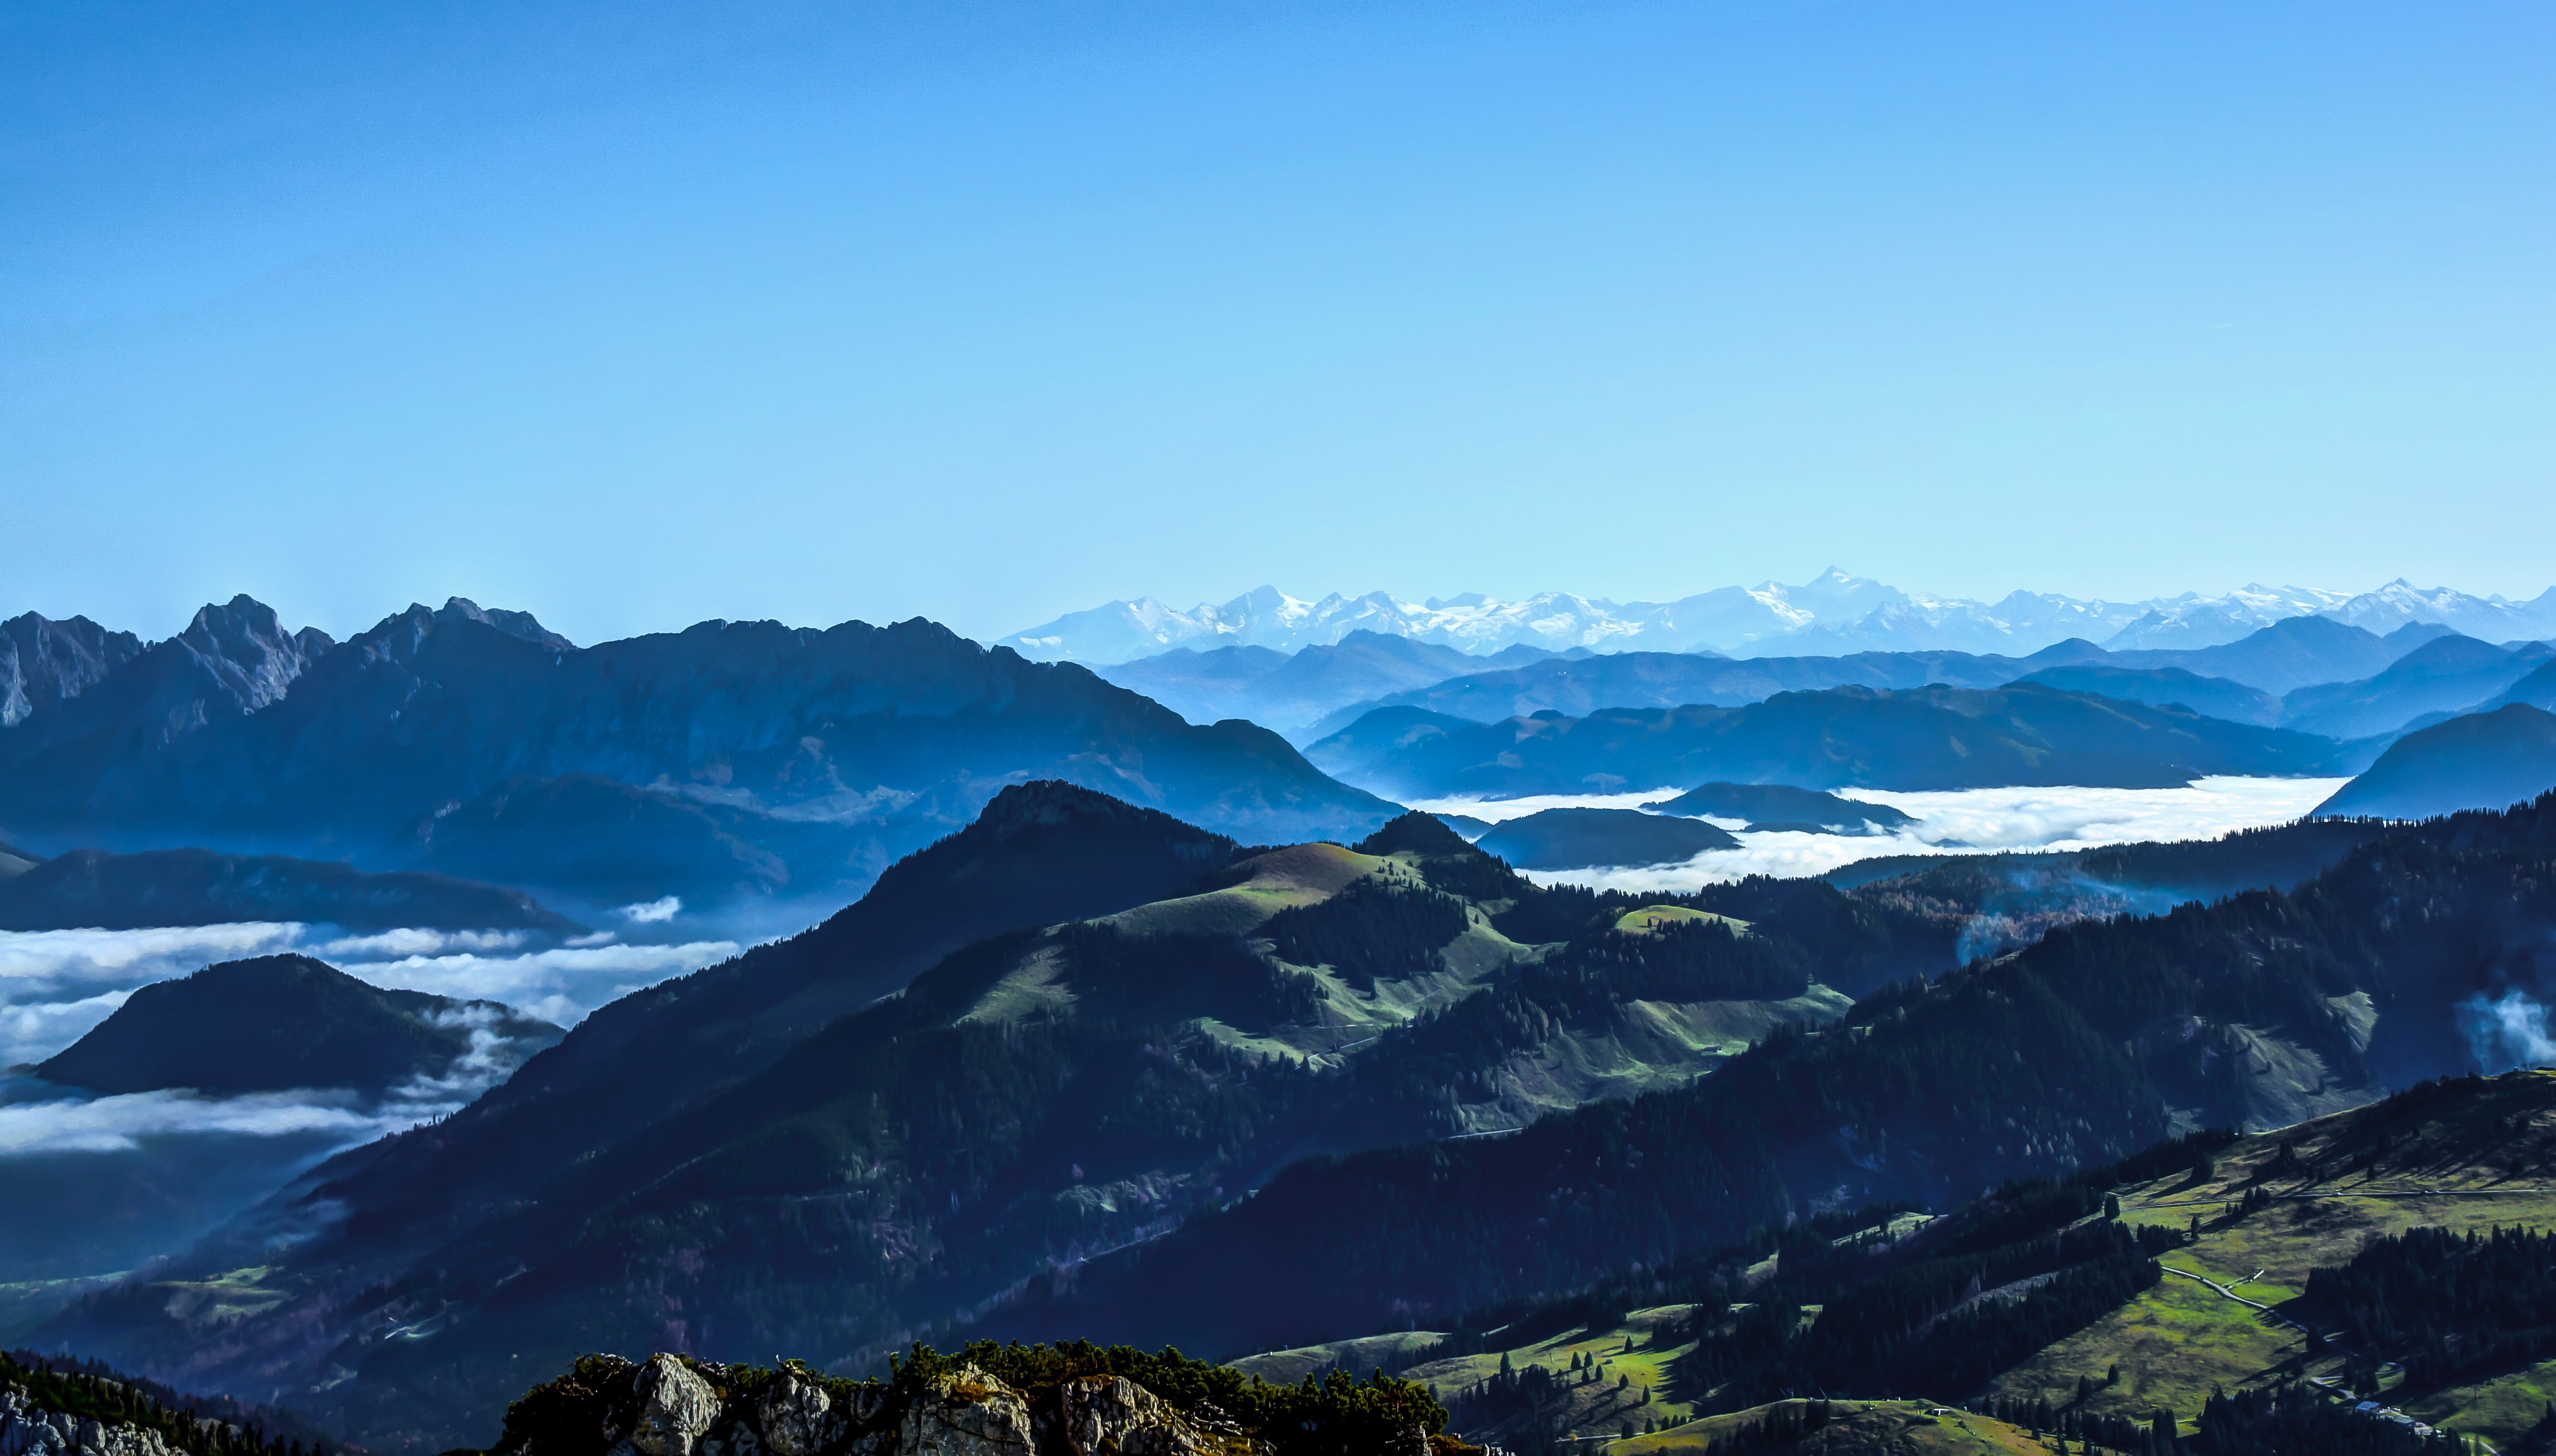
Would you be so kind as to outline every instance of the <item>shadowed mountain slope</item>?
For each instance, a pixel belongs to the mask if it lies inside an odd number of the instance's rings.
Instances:
[[[1472,656],[1451,647],[1363,630],[1349,632],[1337,643],[1308,646],[1291,654],[1253,646],[1225,647],[1203,652],[1186,648],[1093,670],[1104,679],[1143,693],[1200,724],[1240,716],[1298,740],[1317,720],[1344,704],[1424,686],[1469,673],[1500,669],[1556,656],[1544,650],[1519,644],[1487,657]]]
[[[746,1353],[778,1343],[873,1354],[918,1322],[1015,1293],[1024,1282],[1226,1201],[1303,1153],[1517,1123],[1539,1112],[1690,1081],[1779,1026],[1832,1019],[1848,1002],[1812,968],[1860,990],[1945,960],[1950,936],[1933,924],[1895,922],[1823,886],[1757,882],[1646,906],[1533,887],[1424,815],[1405,816],[1352,849],[1321,842],[1240,855],[1228,841],[1063,785],[1007,790],[970,829],[897,866],[862,903],[820,929],[606,1008],[501,1087],[448,1121],[339,1157],[295,1195],[185,1261],[178,1281],[231,1270],[278,1301],[211,1344],[150,1283],[68,1313],[56,1333],[209,1385],[306,1390],[338,1363],[361,1374],[312,1398],[372,1441],[442,1443],[492,1421],[522,1363],[665,1340],[675,1319],[694,1348]],[[276,1265],[272,1229],[320,1230]],[[438,1335],[384,1339],[429,1317]]]
[[[1750,829],[1788,829],[1833,832],[1884,832],[1916,821],[1909,815],[1888,805],[1846,798],[1832,793],[1777,785],[1745,785],[1714,781],[1672,797],[1644,805],[1657,813],[1746,820]]]
[[[1936,684],[1989,689],[2023,677],[2099,694],[2105,681],[2123,690],[2103,694],[2159,705],[2176,702],[2213,716],[2265,724],[2269,710],[2253,693],[2275,697],[2301,685],[2365,679],[2449,629],[2407,625],[2387,637],[2322,618],[2293,618],[2256,630],[2238,641],[2200,650],[2109,651],[2074,638],[2022,658],[1944,651],[1864,652],[1843,656],[1725,659],[1643,651],[1544,662],[1496,672],[1478,667],[1446,681],[1338,707],[1307,732],[1307,738],[1329,737],[1379,706],[1412,706],[1482,723],[1554,710],[1576,717],[1603,708],[1744,705],[1784,692],[1859,686],[1900,690]]]
[[[528,929],[575,933],[585,927],[547,910],[524,892],[433,873],[364,874],[347,865],[268,856],[238,856],[192,848],[119,855],[79,849],[0,877],[0,929],[29,930],[91,927],[114,929],[255,921],[319,921],[363,930],[409,927],[455,929]]]
[[[2519,703],[2454,718],[2399,738],[2365,771],[2317,808],[2319,815],[2375,815],[2393,818],[2421,818],[2468,809],[2489,809],[2528,800],[2556,785],[2556,715]]]
[[[2428,714],[2463,710],[2497,696],[2556,656],[2556,649],[2532,642],[2515,649],[2498,647],[2462,636],[2433,639],[2367,679],[2299,688],[2283,698],[2283,725],[2344,740],[2391,733]]]
[[[2021,679],[2061,689],[2156,705],[2178,705],[2211,717],[2260,726],[2279,726],[2283,707],[2279,697],[2229,678],[2205,676],[2182,667],[2128,667],[2106,663],[2086,663],[2036,670]]]
[[[1556,713],[1481,725],[1413,708],[1380,709],[1307,752],[1336,776],[1403,798],[1611,791],[1715,780],[1821,788],[1957,789],[2013,785],[2069,785],[2146,788],[2177,786],[2210,774],[2296,775],[2367,762],[2331,740],[2203,717],[2196,713],[2017,683],[1993,691],[1936,687],[1892,691],[1855,687],[1782,694],[1748,706],[1600,711],[1576,719]]]
[[[1476,842],[1478,848],[1522,869],[1555,870],[1681,863],[1709,850],[1737,848],[1738,841],[1725,831],[1696,819],[1627,809],[1553,808],[1501,822]]]
[[[141,652],[142,644],[133,634],[109,631],[81,616],[56,622],[30,612],[0,623],[0,728],[13,727],[35,712],[76,697]]]
[[[303,955],[282,955],[216,964],[189,976],[141,987],[106,1020],[69,1047],[34,1068],[46,1080],[109,1094],[181,1088],[229,1093],[305,1088],[347,1088],[378,1095],[414,1078],[439,1076],[474,1048],[474,1033],[510,1044],[514,1059],[559,1039],[560,1029],[487,1001],[461,1001],[418,992],[379,989]]]
[[[1251,838],[1355,837],[1389,816],[1390,805],[1326,779],[1274,734],[1241,721],[1201,727],[1076,667],[1035,665],[918,620],[880,629],[854,622],[822,632],[764,623],[718,623],[576,650],[519,613],[491,613],[457,600],[437,611],[417,606],[328,652],[279,635],[263,607],[209,608],[187,637],[157,645],[67,705],[0,733],[0,820],[24,841],[70,835],[111,848],[147,847],[176,838],[235,850],[318,852],[379,869],[426,861],[460,874],[501,873],[560,895],[606,903],[635,892],[843,894],[864,885],[897,856],[960,825],[1003,784],[1050,777],[1088,784]],[[555,851],[617,813],[616,842],[600,862]],[[579,776],[625,792],[540,787]]]
[[[2150,1144],[2178,1125],[2271,1127],[2371,1101],[2388,1089],[2464,1068],[2475,1054],[2462,1005],[2510,984],[2541,985],[2546,937],[2556,929],[2556,794],[2506,814],[2471,814],[2387,833],[2291,894],[2256,891],[2155,916],[2075,923],[2016,953],[1863,998],[1839,1030],[1770,1038],[1694,1085],[1550,1117],[1509,1138],[1408,1145],[1298,1162],[1248,1200],[1192,1221],[1174,1236],[1094,1262],[1073,1284],[1001,1313],[996,1328],[1038,1338],[1063,1331],[1212,1351],[1281,1348],[1418,1323],[1536,1292],[1578,1289],[1631,1265],[1652,1267],[1812,1209],[1898,1198],[1947,1209],[2008,1177],[2103,1162]]]

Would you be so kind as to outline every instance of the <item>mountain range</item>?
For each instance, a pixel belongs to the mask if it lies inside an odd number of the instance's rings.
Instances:
[[[897,864],[866,898],[817,929],[608,1006],[456,1117],[337,1156],[263,1210],[163,1269],[69,1308],[41,1334],[177,1384],[303,1402],[375,1450],[428,1450],[489,1435],[527,1371],[561,1370],[584,1350],[671,1348],[716,1360],[793,1347],[852,1372],[929,1330],[1144,1339],[1222,1356],[1340,1337],[1584,1287],[1636,1260],[1650,1268],[1837,1200],[1915,1198],[1946,1208],[2004,1177],[2117,1157],[2182,1125],[2292,1121],[2466,1062],[2461,1001],[2526,977],[2551,922],[2543,871],[2556,804],[2407,827],[2309,824],[2195,846],[2145,846],[2122,864],[2161,895],[2196,879],[2279,886],[2153,917],[2082,917],[2015,955],[1959,963],[1974,915],[1939,891],[1760,879],[1668,898],[1538,888],[1421,814],[1358,842],[1252,850],[1154,812],[1052,782],[1004,789],[971,827]]]
[[[2389,729],[2430,711],[2475,704],[2522,678],[2551,655],[2544,643],[2489,645],[2432,624],[2408,624],[2384,636],[2324,618],[2296,616],[2257,630],[2237,641],[2206,649],[2110,651],[2074,639],[2022,658],[1940,651],[1731,659],[1709,655],[1630,651],[1600,655],[1510,649],[1492,660],[1463,658],[1449,649],[1364,631],[1290,656],[1259,648],[1183,649],[1096,670],[1201,722],[1240,715],[1279,729],[1301,745],[1328,736],[1376,707],[1409,705],[1487,722],[1553,708],[1577,715],[1601,707],[1736,706],[1781,692],[1851,685],[1901,689],[1935,683],[1985,688],[2024,678],[2134,701],[2180,705],[2236,721],[2287,727],[2316,715],[2319,733],[2377,720]],[[2420,650],[2453,638],[2459,647]],[[2411,656],[2403,672],[2388,670]]]
[[[245,597],[202,610],[183,635],[143,647],[85,626],[21,617],[9,625],[28,709],[0,733],[0,827],[30,849],[153,850],[175,845],[342,860],[368,871],[417,870],[521,885],[587,908],[674,894],[689,900],[850,898],[898,856],[965,823],[1001,786],[1043,776],[1089,783],[1254,840],[1360,835],[1387,818],[1392,806],[1327,779],[1272,732],[1238,720],[1202,728],[1076,666],[1030,663],[1006,649],[983,649],[926,621],[800,630],[773,623],[703,623],[687,631],[577,648],[525,615],[462,602],[409,609],[340,645],[310,629],[290,633],[269,609]]]
[[[2212,719],[2191,711],[2074,693],[2026,681],[1988,690],[1934,686],[1892,690],[1853,686],[1783,693],[1739,707],[1601,709],[1574,718],[1554,709],[1486,724],[1411,706],[1378,708],[1306,752],[1336,777],[1405,799],[1636,791],[1719,780],[1824,789],[1949,789],[2016,785],[2162,788],[2217,774],[2283,776],[2356,772],[2377,753],[2316,736]]]
[[[429,873],[364,874],[344,864],[267,856],[222,855],[196,848],[120,854],[78,849],[48,860],[0,844],[0,930],[41,930],[85,927],[116,929],[260,921],[320,922],[362,931],[400,928],[533,930],[575,935],[587,927],[547,910],[525,892]]]
[[[1185,646],[1246,646],[1288,651],[1336,643],[1359,629],[1484,655],[1521,645],[1550,650],[1716,652],[1737,656],[1819,656],[1873,651],[1946,651],[2022,656],[2076,637],[2118,650],[2190,650],[2231,642],[2282,618],[2315,614],[2384,635],[2411,622],[2438,624],[2490,643],[2556,636],[2556,587],[2525,603],[2397,581],[2364,593],[2253,585],[2214,598],[2193,594],[2131,602],[2087,601],[2020,590],[1991,603],[1914,594],[1832,568],[1806,584],[1721,588],[1667,603],[1623,603],[1553,592],[1508,602],[1476,593],[1413,603],[1379,592],[1307,601],[1265,586],[1225,602],[1179,611],[1151,598],[1112,602],[1006,635],[999,641],[1030,658],[1115,664]]]
[[[166,1277],[254,1283],[217,1343],[154,1279],[80,1305],[49,1334],[202,1388],[292,1390],[301,1403],[333,1364],[362,1372],[316,1404],[360,1438],[398,1449],[492,1424],[515,1374],[595,1348],[683,1342],[882,1347],[916,1320],[974,1305],[1234,1197],[1297,1157],[1393,1139],[1512,1127],[1543,1112],[1687,1081],[1781,1024],[1833,1019],[1852,997],[1946,959],[1952,926],[1876,913],[1814,882],[1733,887],[1711,897],[1712,911],[1626,931],[1585,893],[1538,890],[1423,815],[1408,816],[1352,849],[1322,842],[1256,852],[1167,817],[1058,783],[1005,789],[974,825],[894,867],[865,899],[814,930],[606,1007],[455,1118],[336,1157],[269,1209],[171,1268]],[[1376,1036],[1406,1023],[1440,1030],[1380,1046]],[[275,1229],[299,1231],[278,1263]]]

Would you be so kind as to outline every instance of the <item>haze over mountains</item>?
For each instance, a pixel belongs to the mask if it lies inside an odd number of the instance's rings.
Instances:
[[[2000,689],[1844,687],[1818,692],[1788,692],[1736,708],[1600,709],[1575,719],[1556,710],[1485,724],[1411,707],[1377,709],[1306,752],[1329,773],[1407,799],[1640,791],[1719,780],[1830,789],[1951,789],[2018,785],[2167,788],[2212,775],[2306,776],[2355,773],[2375,756],[2316,736],[2215,720],[2184,709],[2117,701],[2021,682]]]
[[[1095,670],[1203,722],[1239,714],[1280,729],[1301,745],[1335,733],[1373,708],[1411,705],[1486,722],[1555,708],[1575,715],[1602,707],[1740,705],[1780,692],[1853,685],[1896,689],[1938,683],[1985,689],[2023,678],[2133,701],[2188,706],[2220,718],[2355,737],[2390,729],[2425,712],[2477,703],[2527,676],[2552,651],[2539,643],[2483,644],[2435,624],[2408,624],[2384,637],[2322,617],[2294,617],[2208,649],[2111,651],[2075,639],[2022,658],[1939,651],[1738,659],[1641,651],[1554,654],[1514,647],[1489,660],[1462,658],[1453,650],[1362,631],[1289,656],[1258,648],[1182,649]],[[2416,650],[2446,638],[2460,643],[2415,657]],[[2381,676],[2410,656],[2404,670]]]
[[[1943,651],[2023,656],[2075,637],[2117,650],[2202,648],[2228,643],[2281,619],[2315,614],[2384,635],[2411,622],[2434,623],[2489,642],[2556,636],[2556,587],[2525,603],[2395,582],[2359,594],[2309,588],[2251,586],[2219,597],[2181,596],[2117,603],[2018,591],[1994,603],[1923,596],[1832,568],[1807,584],[1721,588],[1667,603],[1620,603],[1557,592],[1506,602],[1473,593],[1412,604],[1382,592],[1306,601],[1265,586],[1224,603],[1178,611],[1150,598],[1113,602],[1005,635],[1000,641],[1033,658],[1114,664],[1180,647],[1259,646],[1285,651],[1335,643],[1360,629],[1484,655],[1515,646],[1602,651],[1719,652],[1733,656],[1832,656],[1867,651]]]

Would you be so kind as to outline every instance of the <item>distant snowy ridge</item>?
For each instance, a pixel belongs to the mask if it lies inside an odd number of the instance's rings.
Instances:
[[[1623,603],[1557,592],[1506,602],[1476,593],[1413,603],[1382,592],[1305,600],[1266,585],[1226,602],[1177,610],[1151,598],[1111,602],[998,639],[1031,659],[1112,664],[1180,648],[1262,647],[1284,652],[1333,643],[1361,629],[1486,655],[1518,644],[1550,650],[1716,652],[1737,657],[1940,650],[2024,655],[2075,637],[2112,649],[2194,649],[2225,644],[2286,617],[2320,615],[2384,634],[2410,622],[2436,623],[2488,642],[2556,637],[2556,587],[2525,603],[2397,581],[2364,593],[2254,585],[2212,598],[2193,593],[2126,603],[2017,591],[1993,603],[1915,594],[1833,568],[1806,584],[1725,587],[1666,603]]]

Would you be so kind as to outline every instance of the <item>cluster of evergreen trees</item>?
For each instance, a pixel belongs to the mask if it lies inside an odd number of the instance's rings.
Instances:
[[[1315,905],[1282,910],[1260,927],[1282,959],[1297,965],[1330,967],[1357,991],[1370,992],[1378,979],[1411,979],[1439,970],[1437,951],[1468,929],[1469,920],[1464,901],[1397,876],[1378,875],[1355,881],[1330,899]]]
[[[2213,1394],[2196,1419],[2196,1433],[2175,1443],[2171,1456],[2287,1456],[2291,1453],[2313,1453],[2317,1456],[2417,1456],[2433,1447],[2406,1426],[2365,1416],[2313,1391],[2297,1386],[2279,1386]],[[2170,1456],[2161,1445],[2157,1456]]]
[[[1752,1456],[1793,1446],[1806,1436],[1824,1429],[1835,1419],[1835,1408],[1826,1400],[1810,1399],[1776,1404],[1757,1420],[1742,1424],[1708,1441],[1705,1449],[1712,1456]]]
[[[135,1426],[156,1432],[170,1449],[193,1456],[324,1456],[336,1448],[315,1428],[290,1414],[224,1397],[186,1396],[156,1383],[124,1376],[94,1361],[49,1356],[23,1350],[0,1354],[0,1386],[22,1389],[37,1408],[103,1423]]]
[[[2120,1415],[2088,1411],[2076,1400],[2054,1408],[2046,1397],[2023,1398],[1990,1396],[1980,1404],[1982,1413],[2038,1433],[2055,1432],[2063,1441],[2075,1440],[2089,1446],[2100,1446],[2139,1456],[2174,1456],[2178,1450],[2176,1418],[2168,1411],[2159,1410],[2144,1422]],[[2080,1402],[2086,1394],[2081,1386]]]
[[[2556,1350],[2556,1235],[2525,1228],[2493,1228],[2482,1235],[2425,1227],[2373,1240],[2344,1266],[2312,1270],[2305,1293],[2313,1307],[2340,1323],[2343,1338],[2365,1353],[2393,1358],[2403,1366],[2408,1390],[2431,1390],[2542,1360]]]
[[[1941,1233],[1931,1230],[1896,1250],[1803,1240],[1779,1251],[1777,1270],[1731,1316],[1714,1321],[1676,1368],[1682,1389],[1717,1392],[1713,1402],[1726,1408],[1799,1395],[1922,1395],[1957,1399],[2047,1345],[2096,1321],[2159,1279],[2154,1255],[2182,1242],[2179,1234],[2090,1217],[2107,1206],[2102,1189],[2088,1181],[2039,1180],[2010,1187],[1974,1207]],[[1821,1306],[1815,1321],[1802,1317],[1809,1305]]]

